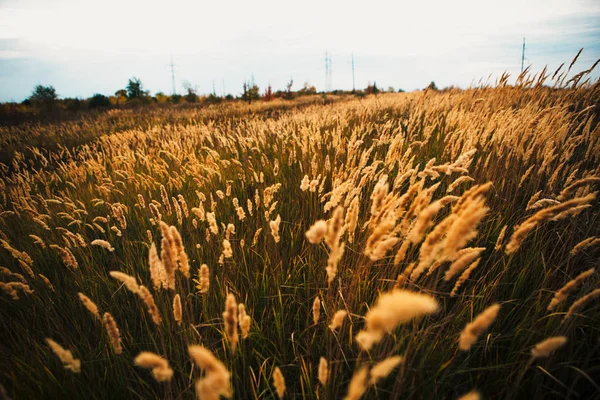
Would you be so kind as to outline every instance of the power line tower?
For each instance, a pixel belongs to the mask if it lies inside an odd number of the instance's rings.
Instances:
[[[174,69],[175,67],[173,63],[173,58],[171,55],[171,61],[170,66],[171,70],[172,86],[172,95],[175,95],[176,93],[175,78],[175,74]]]
[[[328,90],[328,86],[329,68],[329,63],[328,52],[326,49],[325,56],[325,92],[329,91]]]
[[[331,63],[332,65],[331,59],[331,55],[326,50],[325,57],[326,77],[326,86],[325,91],[329,93],[332,89],[332,72]]]
[[[523,73],[524,69],[525,51],[526,42],[525,44],[525,38],[523,38],[522,55],[521,69],[521,73]]]
[[[354,59],[354,55],[352,52],[352,74],[353,88],[353,92],[355,92],[355,66]]]
[[[332,89],[332,64],[331,53],[329,56],[329,81],[328,83],[329,87],[329,91],[333,90]]]

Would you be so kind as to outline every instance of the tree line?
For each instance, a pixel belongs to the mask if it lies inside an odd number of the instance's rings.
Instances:
[[[124,108],[153,104],[216,104],[228,101],[243,101],[249,103],[256,101],[271,101],[275,99],[291,100],[297,97],[320,94],[325,95],[325,92],[317,92],[316,88],[307,82],[301,87],[293,91],[295,82],[291,78],[284,90],[274,90],[270,84],[262,91],[253,79],[243,82],[241,93],[236,96],[229,94],[219,96],[214,91],[206,95],[199,95],[197,87],[185,80],[182,85],[184,94],[174,94],[168,95],[162,92],[157,92],[152,96],[138,77],[131,77],[124,89],[117,90],[113,95],[107,95],[96,93],[88,98],[61,98],[53,86],[36,85],[27,99],[20,103],[9,102],[0,104],[0,122],[16,122],[28,120],[37,117],[49,116],[87,110],[98,110],[114,108]],[[375,83],[369,84],[365,89],[348,91],[335,90],[328,94],[363,96],[371,94],[376,94],[383,91]],[[386,92],[395,92],[391,86]],[[436,87],[433,81],[430,86]]]

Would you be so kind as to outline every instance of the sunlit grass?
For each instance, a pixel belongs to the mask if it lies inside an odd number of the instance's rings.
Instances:
[[[319,99],[277,103],[143,111],[113,111],[80,121],[1,129],[2,163],[0,205],[1,319],[0,382],[12,398],[191,398],[206,392],[242,398],[343,398],[350,391],[371,398],[456,398],[475,389],[485,398],[599,397],[600,311],[597,300],[600,221],[597,198],[598,179],[578,180],[600,176],[600,130],[597,106],[600,86],[564,84],[555,91],[523,76],[519,85],[456,91],[389,94],[322,105]],[[113,316],[120,335],[106,328],[106,312]],[[81,362],[80,371],[63,367],[74,364],[65,351]],[[347,314],[332,326],[332,319],[339,310]],[[498,316],[478,318],[492,307]],[[240,303],[250,319],[236,315]],[[208,280],[200,272],[202,263],[208,265]],[[561,300],[547,311],[557,291]],[[99,317],[79,293],[95,304]],[[46,337],[63,347],[50,349]],[[320,228],[305,234],[320,219]],[[152,243],[157,253],[151,261]]]

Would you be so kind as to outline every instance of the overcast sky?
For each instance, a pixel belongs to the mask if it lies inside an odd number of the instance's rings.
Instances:
[[[95,93],[111,94],[124,87],[131,76],[139,77],[151,93],[172,91],[169,63],[172,55],[175,66],[176,90],[182,93],[182,82],[187,80],[198,87],[200,93],[212,92],[214,82],[216,93],[240,94],[243,81],[253,77],[262,90],[270,82],[274,89],[283,89],[291,77],[297,90],[306,81],[322,90],[325,86],[325,50],[332,56],[332,87],[340,89],[352,89],[351,54],[354,52],[356,87],[363,88],[375,80],[379,87],[412,90],[425,87],[433,79],[439,88],[451,85],[466,87],[482,78],[497,77],[505,70],[516,76],[520,69],[523,36],[527,40],[526,63],[538,72],[546,64],[551,68],[570,61],[581,47],[585,48],[577,64],[576,72],[589,67],[600,57],[600,0],[513,0],[495,1],[473,0],[351,1],[305,0],[293,3],[280,0],[229,1],[77,0],[0,0],[0,101],[23,101],[36,84],[53,85],[61,97],[88,97]],[[599,77],[600,66],[593,76]]]

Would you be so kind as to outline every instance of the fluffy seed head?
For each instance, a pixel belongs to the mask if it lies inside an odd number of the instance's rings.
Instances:
[[[480,394],[478,391],[474,390],[461,396],[458,400],[480,400],[481,398]]]
[[[99,320],[101,320],[97,305],[88,297],[82,293],[80,292],[78,295],[80,300],[87,310],[95,317]]]
[[[567,340],[566,336],[556,336],[544,340],[536,345],[532,350],[532,354],[533,358],[545,358],[549,356],[558,349],[562,347],[566,344]]]
[[[135,365],[139,366],[143,368],[152,369],[152,373],[155,378],[158,382],[163,382],[170,381],[174,371],[170,368],[167,360],[154,353],[150,352],[141,352],[134,360]]]
[[[324,386],[327,384],[329,373],[328,363],[326,359],[323,357],[321,357],[320,360],[318,372],[318,378],[320,383]]]
[[[495,320],[500,308],[499,304],[494,304],[486,309],[464,328],[460,335],[459,346],[460,350],[468,351],[478,338]]]
[[[403,360],[403,356],[392,356],[394,357],[389,357],[373,366],[370,371],[370,384],[375,385],[381,380],[387,377]]]
[[[121,339],[119,330],[116,323],[114,319],[110,313],[106,312],[103,316],[103,321],[111,342],[111,344],[116,354],[121,354],[122,352]]]
[[[361,348],[368,351],[374,343],[378,343],[383,337],[387,333],[393,330],[397,326],[414,318],[424,315],[434,313],[438,310],[438,302],[431,296],[406,290],[397,289],[380,296],[374,307],[369,310],[365,316],[365,330],[361,332],[357,335],[356,339]]]
[[[358,369],[354,374],[351,380],[348,388],[348,392],[344,400],[357,400],[361,398],[367,388],[367,383],[368,369],[363,366]]]
[[[273,384],[276,390],[276,392],[280,400],[283,399],[284,393],[285,395],[286,386],[284,377],[279,367],[276,367],[273,373]]]
[[[176,294],[173,300],[173,313],[175,321],[180,325],[181,325],[182,321],[182,308],[181,299],[179,294]]]
[[[570,281],[566,283],[563,287],[556,292],[550,303],[548,307],[548,311],[553,310],[556,306],[567,298],[569,294],[573,292],[582,282],[593,274],[596,269],[592,268],[580,274]]]
[[[199,281],[197,287],[200,293],[207,293],[209,289],[210,283],[210,274],[208,266],[206,264],[202,264],[199,271]]]
[[[103,248],[109,251],[109,252],[113,252],[115,250],[108,241],[103,240],[99,239],[93,240],[90,244],[94,246],[98,246]]]
[[[313,320],[315,326],[318,322],[320,317],[321,307],[321,302],[318,296],[317,296],[314,301],[312,306]]]
[[[197,366],[205,371],[206,375],[201,379],[196,382],[196,392],[199,399],[213,399],[218,400],[220,395],[230,399],[232,392],[230,380],[230,374],[223,363],[216,358],[209,350],[202,346],[196,345],[188,346],[190,357]]]
[[[335,330],[342,326],[343,322],[347,315],[347,311],[343,310],[338,310],[334,315],[332,318],[331,323],[328,327],[332,330]]]
[[[313,244],[317,244],[324,238],[327,231],[327,224],[325,220],[318,220],[313,224],[305,234],[309,242]]]
[[[124,284],[128,290],[135,294],[140,294],[140,288],[135,277],[126,274],[119,271],[110,271],[109,274],[112,277],[116,279]]]
[[[231,353],[234,353],[238,342],[238,328],[237,330],[238,321],[237,319],[238,309],[235,297],[232,293],[229,293],[226,300],[225,306],[225,310],[223,313],[223,317],[227,339],[229,343],[230,347]]]
[[[46,342],[54,353],[58,356],[63,363],[64,368],[71,371],[78,374],[81,370],[81,361],[74,358],[70,350],[67,350],[51,339],[46,337]]]

